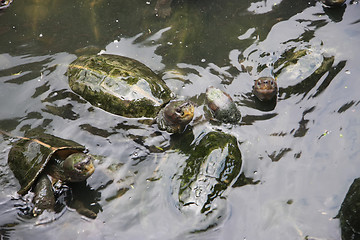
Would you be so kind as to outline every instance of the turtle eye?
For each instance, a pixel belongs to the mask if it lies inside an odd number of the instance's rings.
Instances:
[[[87,168],[85,167],[88,166],[90,163],[91,165],[91,157],[86,157],[86,159],[85,159],[79,163],[75,165],[75,168],[79,170],[80,171],[82,171]]]
[[[177,114],[181,115],[182,117],[184,114],[184,113],[181,108],[176,108],[175,110]]]
[[[270,83],[273,87],[274,85],[274,81],[272,79]]]
[[[80,164],[75,165],[75,169],[77,169],[79,171],[85,170],[84,169],[85,164],[84,163],[80,163]]]
[[[257,81],[257,84],[260,88],[261,84],[260,81]]]

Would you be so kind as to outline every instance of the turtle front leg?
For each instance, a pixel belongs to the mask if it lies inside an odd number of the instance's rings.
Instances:
[[[53,189],[52,184],[50,180],[46,174],[41,174],[41,175],[38,179],[36,184],[34,190],[35,195],[33,199],[34,208],[33,210],[33,214],[35,217],[39,215],[45,210],[54,210],[55,202],[55,198]]]

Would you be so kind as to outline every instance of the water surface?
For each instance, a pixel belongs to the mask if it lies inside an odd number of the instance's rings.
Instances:
[[[357,0],[346,1],[345,7],[335,10],[325,8],[317,1],[270,0],[266,1],[224,0],[199,0],[174,2],[171,17],[159,18],[154,13],[155,1],[135,0],[114,1],[94,0],[73,1],[41,0],[14,1],[10,8],[0,12],[0,128],[23,137],[30,129],[39,128],[50,134],[81,143],[92,153],[103,157],[96,164],[97,169],[87,183],[74,188],[83,202],[99,214],[94,221],[78,214],[71,205],[63,208],[59,212],[44,214],[37,218],[27,218],[26,213],[30,206],[31,194],[21,197],[16,194],[20,186],[7,165],[7,157],[13,138],[1,137],[0,152],[0,235],[2,239],[38,239],[38,237],[56,239],[303,239],[340,239],[339,220],[334,218],[353,179],[359,177],[360,100],[358,92],[360,28],[360,6]],[[91,105],[69,89],[66,73],[67,66],[80,55],[90,52],[95,53],[100,51],[134,58],[145,64],[161,76],[179,98],[190,98],[198,103],[197,116],[201,117],[203,111],[201,99],[207,87],[211,85],[229,92],[243,115],[240,124],[214,124],[207,121],[193,122],[182,136],[172,136],[140,121],[111,114]],[[208,216],[195,209],[183,209],[178,198],[179,182],[193,145],[209,131],[221,131],[236,136],[242,156],[241,173],[211,206],[212,213]],[[257,101],[251,93],[254,80],[262,76],[275,76],[278,82],[279,93],[276,104],[265,104]]]

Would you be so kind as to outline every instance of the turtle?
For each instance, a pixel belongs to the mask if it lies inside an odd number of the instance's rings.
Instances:
[[[12,0],[0,0],[0,10],[8,8],[12,2]]]
[[[236,105],[233,101],[229,94],[219,89],[212,86],[211,86],[207,88],[206,93],[206,99],[207,105],[211,111],[215,119],[216,119],[221,122],[228,123],[236,123],[240,121],[241,119],[241,114],[239,110],[237,109]]]
[[[277,94],[277,84],[275,79],[271,77],[261,77],[254,81],[253,92],[256,97],[261,101],[269,101],[275,98]]]
[[[160,111],[156,119],[158,126],[161,130],[165,130],[169,132],[182,132],[188,123],[192,120],[194,113],[194,104],[189,101],[178,100],[176,101],[172,101],[168,104],[162,109]]]
[[[321,0],[321,1],[325,6],[330,7],[338,7],[342,6],[345,2],[345,0]]]
[[[340,220],[341,234],[343,240],[360,239],[360,217],[359,213],[360,209],[360,178],[356,178],[353,182],[349,188],[347,193],[342,203],[337,217]]]
[[[29,191],[33,191],[35,195],[33,199],[34,208],[32,212],[34,217],[40,214],[45,210],[54,210],[55,202],[55,198],[52,183],[59,180],[64,183],[69,182],[78,182],[85,181],[88,177],[92,175],[95,169],[93,163],[95,159],[93,156],[87,153],[85,147],[73,141],[64,139],[48,134],[42,133],[41,135],[28,137],[19,137],[10,150],[8,156],[8,164],[18,181],[21,187],[17,194],[24,195]],[[0,131],[2,133],[11,136],[10,134]]]
[[[206,229],[211,226],[217,225],[226,218],[227,212],[226,196],[228,190],[240,175],[242,167],[242,157],[238,141],[235,136],[223,132],[218,130],[203,130],[194,140],[193,136],[188,139],[183,139],[179,149],[188,156],[185,161],[177,171],[171,178],[173,187],[172,196],[180,212],[192,218],[197,229]],[[183,144],[190,140],[190,144]]]
[[[191,101],[181,100],[174,100],[173,94],[163,80],[149,68],[145,65],[134,59],[117,55],[103,54],[101,55],[85,55],[79,57],[69,65],[67,73],[69,80],[69,85],[71,89],[93,105],[111,113],[130,118],[139,118],[143,117],[152,118],[158,123],[159,129],[166,130],[171,133],[177,133],[184,130],[187,124],[192,120],[194,113],[194,105]],[[176,121],[167,121],[176,116]],[[161,116],[166,114],[166,117]]]

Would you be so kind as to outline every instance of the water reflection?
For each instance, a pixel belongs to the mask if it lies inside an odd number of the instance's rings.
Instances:
[[[97,165],[97,169],[86,185],[78,187],[90,200],[84,199],[83,205],[97,213],[96,220],[86,221],[72,208],[66,209],[56,221],[40,227],[36,225],[36,220],[18,219],[16,206],[27,206],[22,202],[8,200],[19,186],[6,165],[8,141],[1,141],[0,164],[0,184],[4,191],[0,205],[2,217],[0,233],[5,237],[28,238],[41,236],[63,238],[76,236],[80,239],[103,238],[145,239],[150,236],[160,239],[233,239],[300,238],[311,237],[337,240],[340,236],[338,221],[334,220],[348,186],[358,174],[357,162],[359,137],[357,81],[359,33],[357,29],[359,6],[355,1],[348,1],[346,7],[330,12],[317,1],[185,1],[172,5],[172,15],[165,19],[154,16],[155,1],[126,1],[82,1],[69,3],[44,1],[14,2],[0,17],[4,20],[0,28],[0,85],[0,128],[22,135],[30,129],[40,126],[52,134],[83,143],[91,152],[105,157]],[[233,126],[205,123],[190,126],[182,137],[169,135],[158,130],[155,125],[116,116],[91,105],[69,89],[65,74],[68,64],[77,57],[71,53],[88,46],[94,46],[107,52],[134,58],[149,66],[163,77],[173,92],[181,97],[194,99],[200,103],[206,88],[210,85],[223,89],[232,96],[243,116],[241,124]],[[242,170],[233,177],[233,185],[220,184],[217,178],[201,178],[189,173],[193,166],[199,167],[190,156],[196,147],[202,131],[221,131],[237,138],[242,157]],[[278,101],[268,105],[256,101],[251,92],[253,81],[262,76],[276,76],[279,87]],[[191,206],[197,211],[207,213],[213,210],[215,219],[207,218],[201,213],[179,211]],[[187,197],[179,198],[181,180],[190,186]],[[44,4],[50,4],[37,16],[29,14],[30,10],[39,11]],[[196,194],[200,188],[215,194],[209,195]],[[205,229],[213,223],[219,224],[201,233],[196,231]],[[194,176],[192,180],[186,181],[184,176]],[[182,204],[196,201],[201,208],[193,204]],[[209,191],[207,186],[218,186]],[[206,165],[209,159],[200,161]],[[186,195],[185,186],[181,192]]]
[[[68,203],[69,207],[76,209],[76,211],[80,214],[93,219],[97,217],[97,215],[102,209],[101,205],[97,202],[99,202],[101,198],[101,193],[98,191],[92,188],[85,182],[82,182],[78,183],[73,183],[68,185],[71,189],[71,199]]]

